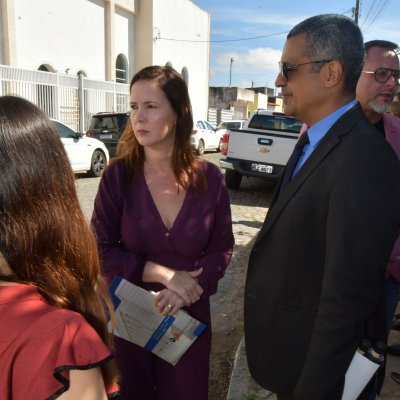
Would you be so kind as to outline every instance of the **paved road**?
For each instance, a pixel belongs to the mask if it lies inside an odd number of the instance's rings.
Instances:
[[[251,178],[244,178],[239,191],[230,191],[231,206],[235,239],[235,252],[230,266],[220,284],[218,292],[212,299],[211,308],[213,316],[214,338],[219,338],[218,343],[222,342],[232,331],[232,335],[240,338],[243,326],[243,316],[242,312],[244,280],[251,243],[261,226],[266,214],[273,188],[273,184],[259,179]],[[240,374],[237,378],[238,383],[228,400],[263,399],[267,398],[265,392],[259,391],[248,376],[243,354],[240,360]],[[100,179],[96,178],[79,177],[76,182],[78,196],[85,215],[89,220],[92,213],[94,200]],[[225,376],[221,374],[212,374],[210,383],[214,396],[209,400],[223,400],[222,392],[226,394],[228,382],[222,383],[219,379]],[[385,383],[380,400],[391,400],[400,399],[400,385],[388,378]],[[211,370],[226,370],[226,376],[230,375],[232,367],[231,363],[227,363],[223,356],[211,359]],[[400,372],[400,357],[389,357],[387,371],[396,370]],[[223,309],[227,308],[227,304],[238,304],[239,310],[235,316],[225,314]],[[217,164],[220,157],[219,153],[207,153],[204,158]],[[390,341],[400,342],[400,332],[392,331]],[[254,397],[246,397],[253,392]],[[214,323],[217,318],[218,324]],[[274,397],[267,397],[272,400]]]
[[[229,385],[229,381],[233,366],[235,353],[243,333],[243,290],[249,250],[251,246],[251,242],[258,232],[265,217],[272,190],[273,184],[254,178],[244,178],[240,190],[230,191],[231,206],[235,239],[234,256],[224,278],[220,281],[217,294],[211,297],[211,306],[213,333],[213,342],[210,366],[210,400],[225,400]],[[77,179],[76,185],[81,206],[87,219],[90,219],[93,209],[93,204],[100,178],[90,178],[83,176]],[[217,164],[221,154],[210,152],[203,157]]]

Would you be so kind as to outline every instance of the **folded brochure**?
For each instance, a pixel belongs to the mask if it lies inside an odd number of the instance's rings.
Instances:
[[[159,313],[154,302],[154,295],[121,277],[116,276],[110,285],[109,290],[115,309],[115,318],[116,326],[114,332],[115,335],[138,345],[155,354],[174,366],[186,351],[203,331],[206,326],[182,310],[180,310],[172,316],[165,316]],[[109,323],[109,328],[111,331],[111,323]]]

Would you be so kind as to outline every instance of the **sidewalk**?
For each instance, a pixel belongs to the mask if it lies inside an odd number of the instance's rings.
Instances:
[[[234,367],[231,377],[230,385],[228,393],[227,400],[276,400],[276,395],[262,388],[255,383],[249,374],[245,352],[244,338],[242,338],[236,354]],[[396,371],[400,372],[400,357],[388,356],[385,382],[378,400],[400,400],[400,384],[391,379],[389,375],[391,371]],[[400,343],[400,331],[391,331],[389,339],[389,343]]]

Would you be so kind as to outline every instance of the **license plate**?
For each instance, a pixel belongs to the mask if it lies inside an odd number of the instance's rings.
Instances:
[[[273,170],[273,167],[268,165],[252,163],[251,166],[251,170],[254,171],[271,174]]]
[[[110,139],[112,138],[112,134],[100,134],[99,137],[101,139]]]

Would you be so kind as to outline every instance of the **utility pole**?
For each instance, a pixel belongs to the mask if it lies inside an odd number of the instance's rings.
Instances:
[[[230,61],[230,74],[229,83],[229,87],[231,87],[231,83],[232,71],[232,64],[234,60],[234,58],[231,58]]]
[[[357,6],[353,7],[353,14],[355,23],[358,25],[358,21],[360,12],[360,0],[356,0],[356,5]]]

